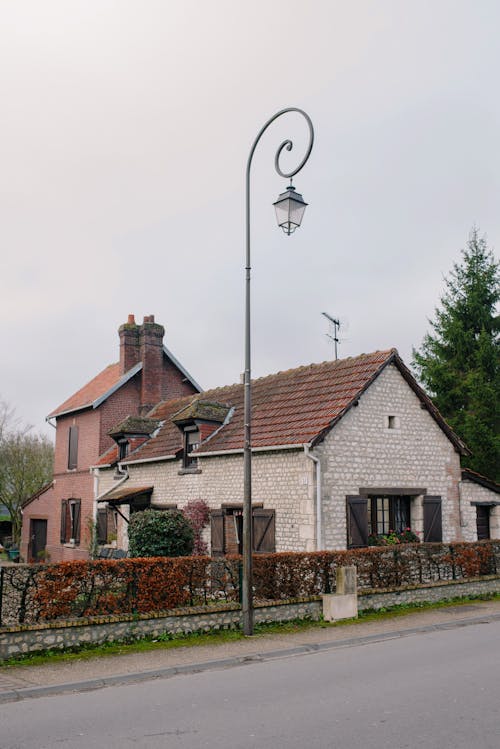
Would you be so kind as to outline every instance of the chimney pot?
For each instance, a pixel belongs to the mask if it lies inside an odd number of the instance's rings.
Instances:
[[[135,323],[135,318],[134,314],[129,314],[128,317],[127,324],[132,325],[136,324]]]

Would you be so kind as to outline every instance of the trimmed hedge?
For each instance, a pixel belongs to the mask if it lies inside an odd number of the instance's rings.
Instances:
[[[178,557],[190,555],[193,550],[193,544],[194,534],[192,525],[186,516],[179,510],[162,511],[151,509],[146,510],[132,514],[130,520],[128,528],[129,544],[129,556],[135,558],[150,557]]]
[[[0,624],[33,623],[63,619],[124,613],[144,613],[220,601],[238,601],[241,557],[215,558],[192,556],[112,560],[81,561],[50,564],[0,567]],[[254,589],[257,600],[280,600],[335,591],[336,566],[356,565],[359,589],[395,587],[444,580],[465,579],[487,574],[497,574],[500,568],[500,541],[481,541],[476,543],[428,544],[412,544],[341,551],[266,554],[254,556]]]

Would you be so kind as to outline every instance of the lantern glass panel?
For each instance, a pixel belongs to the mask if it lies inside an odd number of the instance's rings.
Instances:
[[[286,199],[275,203],[275,207],[277,222],[279,226],[283,226],[283,225],[288,223],[289,219],[289,201],[290,200]]]
[[[305,203],[292,200],[288,201],[290,202],[289,221],[297,227],[301,225],[302,219],[305,211],[306,205]]]

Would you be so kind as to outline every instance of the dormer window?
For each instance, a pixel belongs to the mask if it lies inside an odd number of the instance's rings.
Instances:
[[[178,474],[201,472],[198,463],[198,458],[196,454],[191,454],[221,428],[232,411],[229,405],[196,398],[172,416],[172,422],[177,426],[182,437],[182,448],[177,451],[177,457],[182,456],[182,467]]]
[[[197,468],[198,464],[198,458],[194,455],[189,454],[198,447],[200,443],[200,434],[199,429],[195,426],[191,427],[185,427],[184,432],[183,468]]]
[[[122,460],[126,458],[129,452],[129,444],[128,440],[123,439],[125,440],[121,440],[118,442],[119,452],[119,460]]]

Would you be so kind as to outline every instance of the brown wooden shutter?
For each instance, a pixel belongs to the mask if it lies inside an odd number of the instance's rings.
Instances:
[[[100,544],[107,544],[107,523],[108,509],[99,509],[97,513],[97,529],[96,527],[97,543]]]
[[[69,509],[68,506],[68,500],[61,500],[61,514],[60,537],[60,544],[66,543],[67,539],[66,533],[67,531],[67,517]]]
[[[71,426],[69,430],[68,458],[68,469],[77,469],[78,440],[78,426]]]
[[[74,500],[74,528],[73,528],[75,543],[78,544],[80,543],[81,521],[81,500],[77,499],[79,500]]]
[[[224,534],[224,520],[225,514],[224,510],[213,510],[210,515],[211,545],[211,552],[212,556],[220,556],[225,553]]]
[[[426,495],[423,500],[424,520],[424,542],[442,542],[442,506],[441,497],[437,496],[432,496]]]
[[[348,548],[362,547],[368,545],[368,520],[367,509],[368,501],[366,497],[356,496],[347,496],[347,534]]]
[[[253,510],[253,551],[256,553],[275,553],[275,510],[256,509]]]

